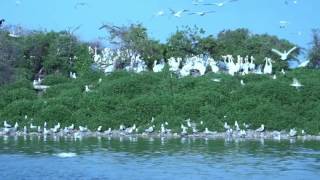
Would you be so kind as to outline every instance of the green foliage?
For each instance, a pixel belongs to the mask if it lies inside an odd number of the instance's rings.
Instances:
[[[311,43],[312,45],[311,51],[310,49],[309,53],[309,57],[311,66],[315,68],[319,68],[320,66],[320,29],[316,29],[312,30],[312,32],[313,36],[312,37],[313,39]]]
[[[60,121],[64,125],[87,125],[93,129],[100,125],[106,128],[118,128],[121,123],[130,126],[134,123],[139,127],[144,128],[149,126],[151,118],[155,116],[155,125],[158,130],[161,123],[168,122],[170,128],[180,133],[180,126],[187,117],[198,123],[203,120],[204,125],[199,126],[200,131],[207,127],[213,130],[221,131],[225,121],[232,125],[236,119],[240,124],[244,123],[251,124],[253,128],[259,127],[263,122],[268,130],[279,130],[292,128],[305,129],[309,133],[317,134],[320,129],[319,116],[320,92],[319,71],[307,69],[300,69],[288,72],[285,76],[279,74],[277,80],[273,80],[270,76],[258,75],[250,75],[241,77],[245,82],[247,86],[240,86],[240,78],[222,74],[208,74],[200,78],[187,77],[183,78],[171,77],[168,72],[135,74],[123,71],[118,71],[108,76],[97,73],[88,73],[74,80],[68,79],[60,75],[49,76],[44,80],[50,84],[50,88],[40,96],[30,89],[30,83],[21,83],[1,88],[0,117],[14,121],[23,119],[25,114],[33,118],[33,123],[41,124],[45,121],[52,125]],[[304,86],[299,90],[289,85],[294,77],[298,78]],[[91,92],[84,92],[84,84],[90,85]],[[211,78],[221,78],[221,83],[213,82]],[[97,82],[100,77],[102,79],[101,83]]]

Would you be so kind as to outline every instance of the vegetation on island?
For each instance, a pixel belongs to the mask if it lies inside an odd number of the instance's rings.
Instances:
[[[149,68],[152,68],[153,61],[162,59],[166,60],[171,57],[179,57],[183,58],[194,55],[209,55],[218,60],[220,56],[228,54],[246,56],[255,56],[257,64],[263,64],[264,57],[270,57],[275,61],[274,68],[277,75],[276,81],[267,75],[257,75],[253,74],[233,77],[223,73],[216,74],[208,73],[201,77],[189,77],[179,78],[168,70],[168,66],[162,73],[145,72],[138,74],[119,70],[107,76],[92,67],[93,61],[88,49],[89,43],[82,42],[69,32],[65,31],[61,32],[27,31],[18,38],[9,36],[7,30],[0,30],[0,121],[5,120],[11,123],[17,122],[21,125],[32,123],[41,126],[45,120],[50,127],[59,122],[64,126],[73,123],[77,125],[86,125],[93,129],[100,125],[104,128],[118,128],[120,124],[130,126],[135,123],[141,130],[151,125],[151,117],[155,118],[156,129],[160,129],[160,123],[168,122],[173,131],[181,132],[180,125],[185,119],[190,118],[196,122],[204,121],[201,131],[206,127],[213,130],[223,131],[223,122],[233,124],[236,120],[241,124],[245,122],[255,128],[264,123],[267,130],[286,130],[293,128],[304,129],[307,133],[316,134],[320,132],[320,72],[317,64],[320,58],[319,47],[319,32],[314,31],[314,39],[313,46],[309,53],[311,62],[309,67],[292,70],[288,70],[287,63],[270,52],[271,48],[290,49],[294,44],[267,34],[259,35],[250,33],[247,29],[225,30],[219,33],[217,37],[205,34],[204,30],[195,27],[179,29],[169,37],[165,44],[148,36],[147,29],[140,25],[132,25],[128,27],[105,26],[110,40],[116,47],[132,50],[133,54],[127,54],[128,58],[139,54],[147,63]],[[39,77],[44,78],[43,84],[51,86],[44,92],[39,92],[33,89],[31,81]],[[299,89],[290,86],[293,78],[298,78],[304,86]],[[77,72],[78,79],[69,78],[69,72]],[[89,85],[91,92],[85,92],[85,85]],[[288,72],[284,75],[278,71],[283,68]],[[240,79],[244,80],[246,86],[240,86]],[[119,64],[120,68],[129,62],[124,61]],[[219,78],[222,82],[214,82],[213,78]]]

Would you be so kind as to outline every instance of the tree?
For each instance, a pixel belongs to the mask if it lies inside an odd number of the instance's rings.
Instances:
[[[120,27],[112,25],[106,25],[102,26],[107,30],[109,36],[108,38],[111,44],[113,44],[123,52],[128,52],[124,56],[127,61],[140,55],[142,59],[146,61],[148,68],[152,66],[154,60],[159,60],[163,58],[164,49],[160,42],[156,40],[150,39],[147,33],[147,29],[140,24],[132,24],[129,26],[122,26]],[[129,62],[124,62],[127,63]]]
[[[312,32],[312,37],[313,39],[311,43],[312,45],[311,51],[310,49],[309,53],[309,57],[311,64],[312,67],[316,68],[320,68],[320,29],[313,29]]]

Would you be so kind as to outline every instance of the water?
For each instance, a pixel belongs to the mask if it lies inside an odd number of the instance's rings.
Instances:
[[[179,139],[137,138],[84,138],[76,140],[69,138],[55,138],[31,137],[0,137],[0,179],[99,179],[320,179],[320,141],[300,141],[290,142],[289,140],[279,141],[256,140],[236,141],[196,139],[191,138]]]

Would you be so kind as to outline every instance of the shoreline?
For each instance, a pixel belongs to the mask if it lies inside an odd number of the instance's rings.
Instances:
[[[0,137],[17,137],[30,136],[46,137],[44,138],[51,137],[55,138],[58,137],[63,137],[67,138],[80,139],[84,138],[93,137],[102,138],[100,137],[109,138],[122,138],[120,137],[130,138],[134,137],[135,138],[185,138],[210,139],[244,140],[274,140],[278,141],[283,140],[295,140],[320,141],[320,135],[304,135],[290,136],[289,133],[284,132],[276,131],[256,132],[252,130],[248,130],[246,135],[240,135],[240,132],[231,133],[225,132],[215,132],[205,133],[205,132],[185,134],[173,133],[156,133],[158,132],[150,133],[126,133],[121,131],[115,130],[110,133],[91,131],[84,132],[76,131],[70,133],[66,133],[62,132],[46,134],[35,132],[25,133],[20,131],[7,133],[1,130],[0,133]]]

